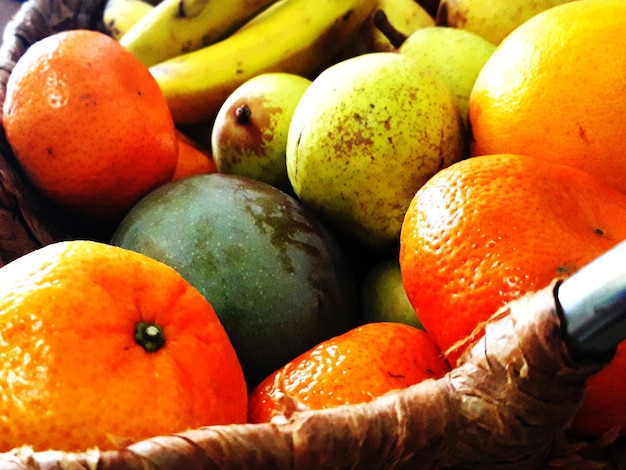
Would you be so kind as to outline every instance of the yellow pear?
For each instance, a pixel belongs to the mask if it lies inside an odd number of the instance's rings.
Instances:
[[[438,9],[435,24],[469,30],[483,37],[497,46],[506,36],[518,26],[537,14],[551,7],[570,2],[574,0],[441,0]]]
[[[284,191],[291,191],[286,169],[286,149],[287,135],[292,115],[300,98],[311,82],[310,80],[295,74],[278,72],[268,72],[249,79],[232,92],[220,108],[213,125],[211,139],[212,154],[218,172],[243,176],[267,183]]]

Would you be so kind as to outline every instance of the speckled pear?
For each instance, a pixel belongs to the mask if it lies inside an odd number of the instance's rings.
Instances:
[[[447,85],[455,98],[464,121],[467,122],[469,97],[475,81],[482,67],[497,47],[481,36],[466,30],[447,27],[431,26],[416,31],[403,42],[398,51],[428,67]]]
[[[302,96],[293,115],[289,130],[286,155],[288,176],[296,194],[302,202],[337,231],[371,249],[385,251],[396,245],[405,211],[416,191],[435,173],[462,158],[466,148],[461,117],[453,97],[444,83],[415,61],[395,52],[379,52],[366,54],[342,61],[326,69],[312,83]]]

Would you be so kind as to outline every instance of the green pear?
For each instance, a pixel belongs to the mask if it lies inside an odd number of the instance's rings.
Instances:
[[[482,67],[497,47],[482,37],[469,31],[449,27],[431,26],[416,31],[407,38],[399,48],[398,52],[418,61],[432,70],[449,88],[455,98],[464,121],[467,122],[469,99],[474,83]]]
[[[419,63],[397,52],[378,52],[365,54],[339,62],[317,76],[301,98],[294,112],[289,130],[286,155],[288,176],[298,198],[338,233],[381,253],[396,245],[405,212],[417,190],[438,171],[461,159],[467,153],[461,117],[453,97],[445,84]]]
[[[211,135],[211,146],[214,160],[218,172],[243,176],[264,182],[284,191],[290,192],[291,188],[286,170],[286,145],[288,131],[292,115],[301,96],[312,81],[296,74],[275,72],[269,72],[251,78],[235,89],[225,101],[219,111],[214,122]]]
[[[399,261],[395,256],[391,258],[381,261],[372,267],[361,284],[360,289],[360,307],[361,322],[364,323],[384,321],[404,323],[419,328],[424,328],[408,298],[403,284]]]
[[[436,15],[436,25],[448,26],[467,30],[479,35],[497,45],[513,30],[532,17],[548,8],[573,1],[572,0],[446,0],[441,0]]]

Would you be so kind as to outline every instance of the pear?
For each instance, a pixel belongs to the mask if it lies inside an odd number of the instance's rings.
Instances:
[[[391,52],[396,50],[398,46],[395,42],[393,37],[389,37],[389,28],[394,36],[402,39],[420,28],[434,26],[434,19],[416,0],[378,0],[378,4],[370,16],[366,19],[340,55],[338,60],[342,60],[371,52]],[[384,17],[383,25],[379,22],[380,14]]]
[[[551,7],[570,2],[575,0],[445,0],[441,0],[436,15],[436,25],[448,26],[471,31],[483,37],[497,46],[510,32],[535,15]]]
[[[371,249],[383,252],[397,245],[404,214],[417,190],[435,173],[462,158],[467,153],[461,118],[453,97],[445,84],[418,62],[396,52],[377,52],[365,54],[336,63],[316,77],[301,98],[293,114],[287,141],[287,172],[295,193],[301,201],[322,219],[338,234]]]
[[[469,97],[475,81],[482,67],[495,50],[496,46],[482,37],[469,31],[449,27],[433,26],[420,29],[409,36],[399,48],[398,52],[419,62],[433,71],[449,88],[455,98],[463,119],[467,124]]]
[[[422,324],[406,293],[403,283],[398,257],[394,256],[379,262],[373,266],[359,287],[361,309],[360,310],[361,322],[364,323],[384,321],[404,323],[424,330]]]
[[[312,81],[296,74],[277,72],[267,72],[249,79],[232,92],[222,105],[214,122],[211,134],[211,147],[217,172],[242,176],[267,183],[286,192],[292,192],[286,169],[286,146],[288,130],[292,115],[301,96]]]

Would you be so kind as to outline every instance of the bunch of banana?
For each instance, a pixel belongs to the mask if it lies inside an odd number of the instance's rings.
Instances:
[[[310,76],[331,63],[337,56],[377,6],[377,0],[279,0],[266,10],[253,17],[249,22],[224,38],[194,51],[182,54],[151,66],[150,70],[168,101],[175,122],[180,125],[193,124],[212,121],[226,98],[243,82],[263,72],[281,71]],[[166,31],[161,33],[160,44],[169,41]],[[237,0],[223,0],[227,3]],[[205,0],[218,2],[222,0]]]
[[[153,5],[143,0],[107,0],[103,13],[103,24],[106,31],[115,39],[119,41],[124,34],[142,18],[149,12],[154,9]]]
[[[202,48],[226,37],[277,0],[162,0],[154,9],[143,17],[121,37],[120,43],[130,51],[148,67],[181,54]]]

